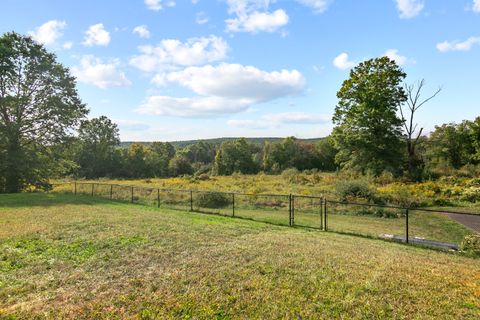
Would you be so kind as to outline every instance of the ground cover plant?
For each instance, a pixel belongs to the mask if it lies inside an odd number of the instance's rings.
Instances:
[[[54,194],[1,195],[0,220],[0,316],[23,319],[56,317],[73,318],[196,318],[200,319],[263,318],[397,318],[452,318],[475,319],[479,314],[480,262],[476,259],[380,241],[330,233],[313,232],[236,219],[113,202],[92,197]]]

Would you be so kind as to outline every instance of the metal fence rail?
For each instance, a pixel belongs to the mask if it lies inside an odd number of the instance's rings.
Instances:
[[[333,201],[320,196],[314,196],[271,194],[253,194],[213,191],[185,190],[166,188],[158,188],[115,184],[74,182],[55,186],[54,190],[99,197],[120,201],[135,203],[164,208],[221,215],[266,222],[278,225],[297,226],[384,239],[445,249],[457,249],[464,236],[473,233],[480,233],[480,215],[475,213],[428,209],[412,208],[377,204]]]

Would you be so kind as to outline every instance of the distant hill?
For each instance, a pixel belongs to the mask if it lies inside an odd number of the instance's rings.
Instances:
[[[209,143],[216,145],[223,143],[222,142],[235,140],[240,138],[238,137],[221,137],[223,138],[203,139],[194,140],[176,141],[168,141],[176,148],[183,148],[197,143],[201,141]],[[272,142],[278,142],[284,139],[279,137],[257,137],[253,138],[244,138],[250,143],[262,145],[265,141]],[[145,145],[150,145],[152,142],[145,141],[141,142],[123,141],[120,143],[120,147],[125,148],[135,143]],[[311,138],[309,139],[297,139],[300,141],[315,143],[325,138]]]

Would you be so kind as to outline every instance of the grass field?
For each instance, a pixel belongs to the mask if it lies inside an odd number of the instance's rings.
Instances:
[[[93,186],[93,194],[97,196],[130,202],[139,203],[152,206],[157,206],[157,196],[160,200],[160,208],[200,211],[238,217],[282,225],[289,225],[289,201],[287,195],[235,195],[235,208],[232,210],[232,195],[226,194],[228,204],[222,209],[209,209],[198,205],[198,198],[202,193],[195,192],[191,194],[188,190],[163,190],[151,189],[139,187],[132,188],[125,185],[118,185],[78,183],[75,188],[78,194],[91,195]],[[369,209],[360,205],[347,205],[330,202],[327,209],[328,213],[328,230],[344,233],[348,233],[378,238],[387,235],[405,236],[406,230],[405,210],[390,208],[382,208],[383,212],[388,212],[393,218],[385,218],[361,213]],[[410,239],[416,237],[453,244],[460,245],[465,236],[473,232],[446,215],[435,213],[415,211],[411,209],[409,217],[409,233]],[[322,224],[321,211],[321,200],[307,197],[295,197],[295,206],[294,225],[313,228],[321,228]],[[54,190],[65,192],[73,192],[73,184],[60,185]],[[189,201],[192,196],[192,207]]]
[[[20,194],[16,195],[0,195],[0,317],[20,318],[134,318],[151,319],[155,318],[208,319],[258,318],[271,319],[285,318],[304,319],[359,318],[378,319],[477,319],[480,313],[480,260],[382,241],[344,235],[277,226],[251,221],[113,202],[90,197],[55,194]]]

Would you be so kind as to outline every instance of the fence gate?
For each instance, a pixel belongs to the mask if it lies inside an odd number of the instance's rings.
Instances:
[[[325,225],[324,217],[324,213],[323,198],[321,197],[292,195],[292,202],[291,217],[292,225],[319,229],[323,230]]]

